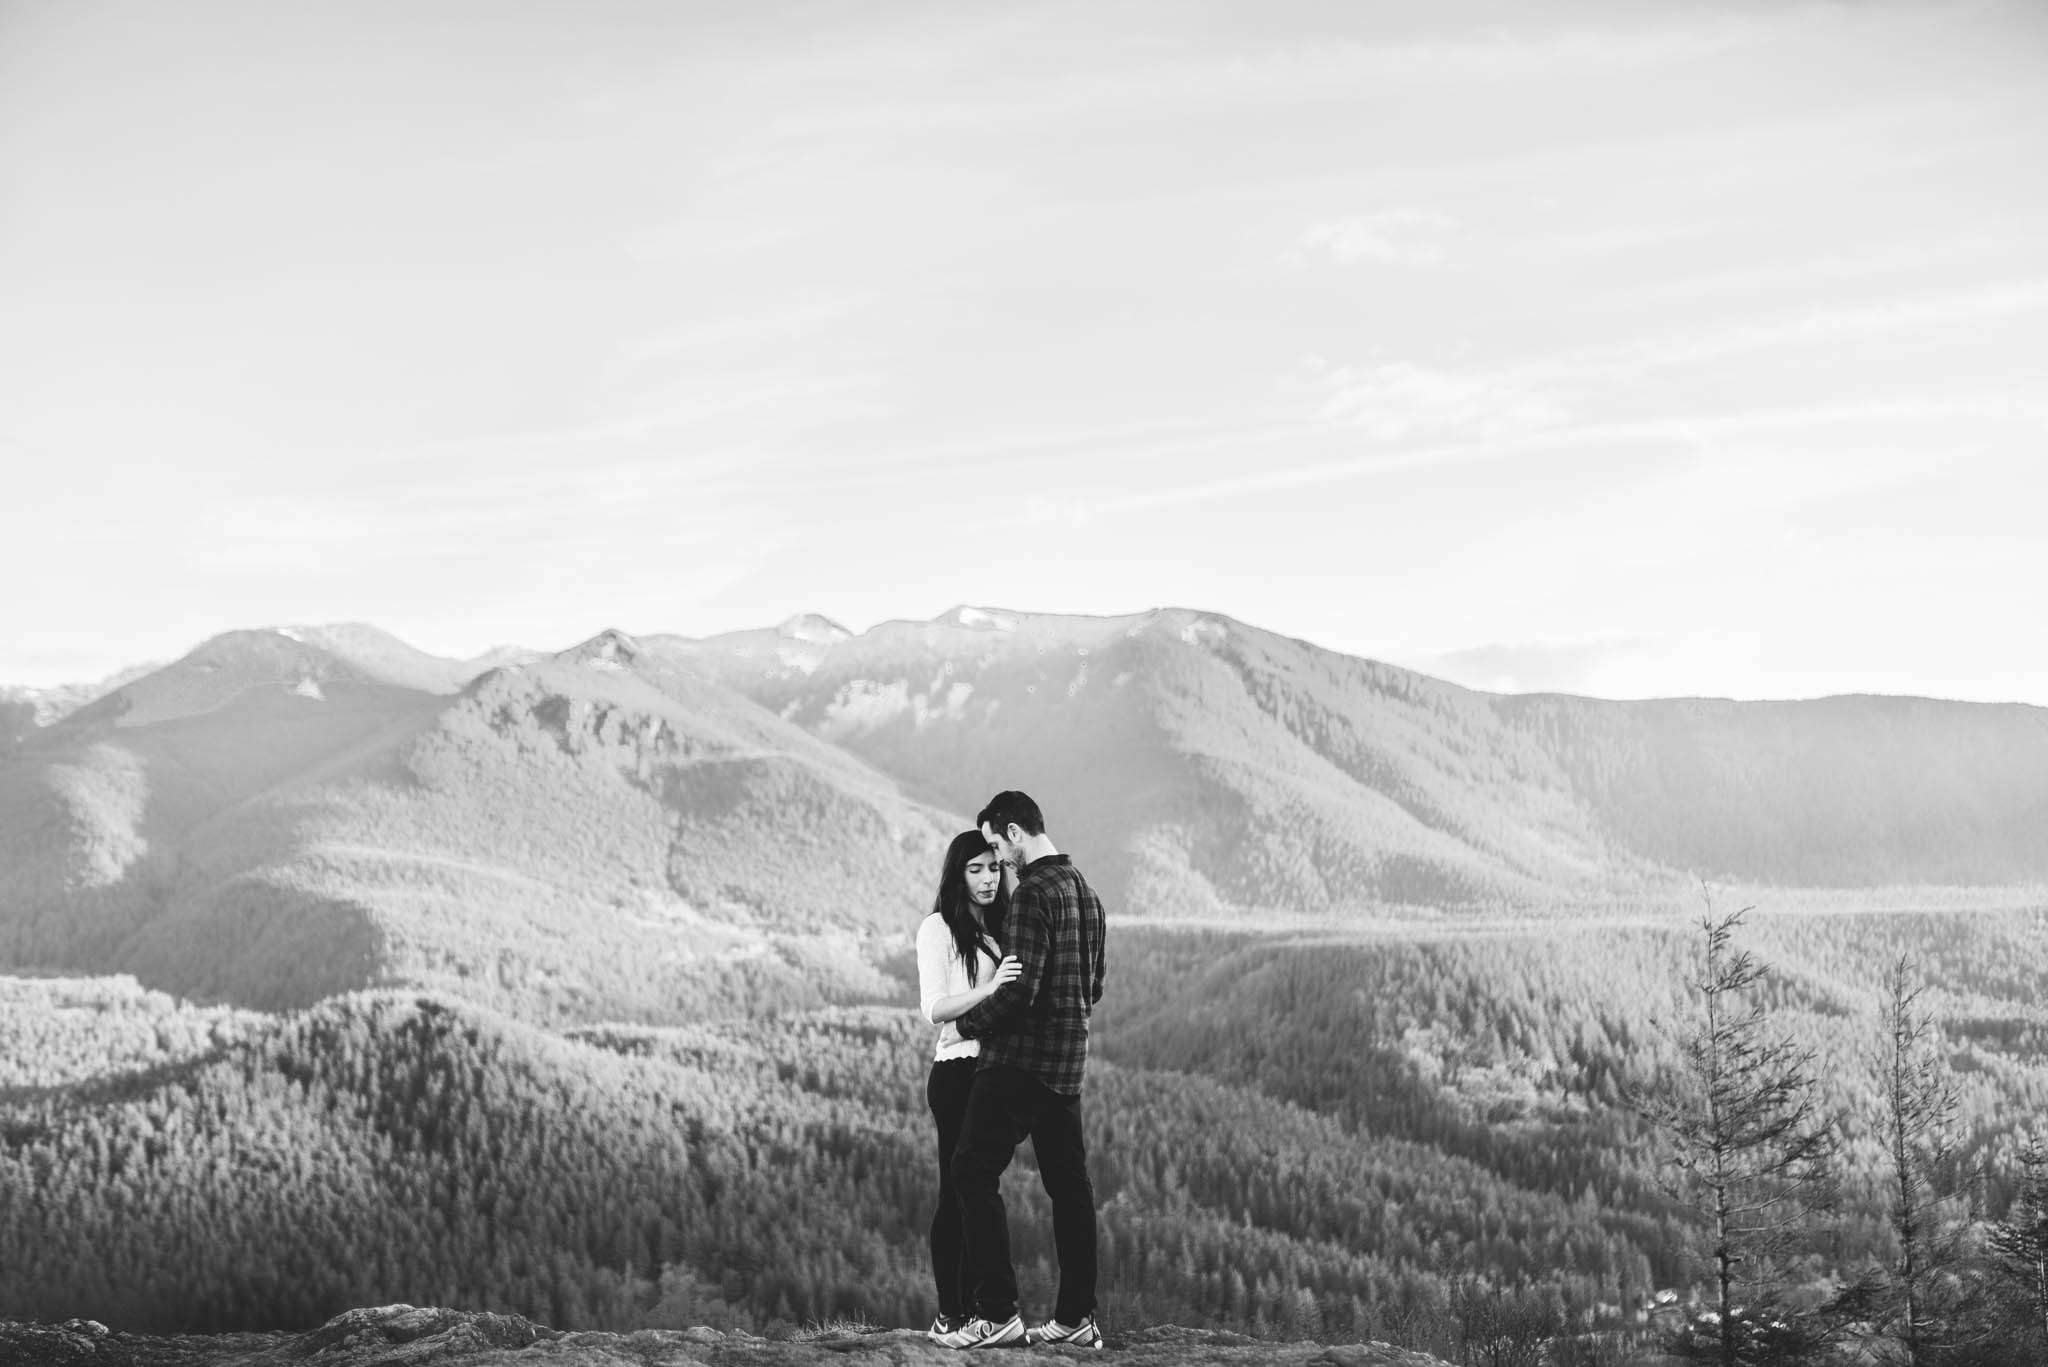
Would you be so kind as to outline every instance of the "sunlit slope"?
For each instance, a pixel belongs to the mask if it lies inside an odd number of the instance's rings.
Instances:
[[[384,685],[253,686],[225,700],[207,679],[165,681],[127,709],[71,718],[0,769],[0,800],[32,819],[9,823],[10,860],[0,914],[10,963],[132,972],[151,987],[256,1006],[290,1006],[363,984],[434,984],[538,1019],[677,1019],[708,1010],[769,1010],[898,991],[874,966],[906,945],[948,829],[943,821],[856,760],[714,683],[644,656],[628,638],[610,633],[554,659],[492,671],[452,698]]]
[[[812,630],[660,642],[663,651],[700,662],[775,710],[951,806],[968,811],[999,787],[1024,786],[1044,801],[1057,833],[1132,910],[1179,917],[1269,911],[1376,914],[1397,907],[1487,909],[1681,896],[1694,877],[1849,889],[1914,884],[2036,885],[2048,878],[2048,715],[2042,708],[1848,697],[1798,703],[1618,702],[1484,694],[1386,664],[1342,655],[1211,614],[1168,609],[1122,618],[1060,617],[963,608],[928,623],[889,622],[855,638]]]
[[[0,759],[0,962],[101,971],[122,964],[133,936],[199,888],[247,870],[215,866],[192,855],[205,830],[313,769],[381,751],[427,724],[446,700],[377,679],[314,647],[273,633],[237,633],[208,642],[183,659],[123,686],[27,739]]]

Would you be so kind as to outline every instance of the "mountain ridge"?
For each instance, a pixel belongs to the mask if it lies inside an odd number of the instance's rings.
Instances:
[[[1798,889],[2035,888],[2048,884],[2048,709],[1862,695],[1783,703],[1489,694],[1188,608],[1081,617],[961,605],[929,621],[886,621],[856,636],[812,613],[767,628],[699,639],[604,630],[560,652],[506,652],[472,675],[363,624],[227,632],[0,750],[0,966],[133,972],[152,987],[269,1008],[383,983],[449,988],[539,1019],[589,1020],[609,1003],[636,1017],[776,1001],[877,1000],[903,991],[908,933],[927,905],[939,849],[993,791],[1020,786],[1041,799],[1055,834],[1120,914],[1161,922],[1347,926],[1685,908],[1697,879]]]
[[[1252,626],[1213,610],[1170,605],[1110,614],[1039,612],[961,603],[927,619],[890,617],[856,633],[823,613],[798,611],[771,626],[739,629],[699,636],[662,631],[635,635],[650,645],[672,649],[773,638],[821,646],[861,640],[876,634],[943,626],[985,631],[1012,630],[1023,623],[1111,625],[1164,617]],[[468,658],[427,652],[372,624],[352,621],[320,624],[286,624],[234,629],[204,639],[179,659],[185,658],[224,638],[247,632],[269,632],[317,645],[342,657],[373,658],[380,654],[429,662],[435,673],[450,667],[463,672],[457,687],[499,665],[528,662],[560,653],[513,643],[500,644]],[[1919,694],[1858,690],[1796,698],[1739,698],[1716,694],[1678,694],[1648,698],[1617,698],[1555,690],[1501,692],[1458,683],[1413,667],[1329,647],[1309,637],[1268,632],[1293,644],[1344,658],[1379,664],[1475,694],[1496,698],[1573,699],[1618,705],[1649,703],[1811,704],[1853,699],[1913,699],[1970,706],[2027,708],[2042,713],[2048,726],[2048,707],[2019,700],[1965,700]],[[150,661],[123,667],[100,679],[43,686],[0,683],[0,704],[39,708],[37,726],[48,725],[89,702],[177,661]]]

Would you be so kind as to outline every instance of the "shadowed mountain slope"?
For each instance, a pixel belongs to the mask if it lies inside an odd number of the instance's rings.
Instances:
[[[153,987],[256,1006],[302,1005],[332,992],[377,983],[439,984],[535,1018],[675,1018],[713,1009],[773,1009],[899,991],[875,966],[906,938],[946,835],[945,824],[866,766],[713,682],[653,657],[616,632],[542,662],[492,670],[453,698],[376,680],[362,665],[281,633],[237,633],[115,693],[19,746],[0,765],[0,952],[10,964],[127,971]]]
[[[1646,859],[1713,877],[1795,885],[1852,887],[1888,884],[2034,884],[2048,878],[2048,709],[2020,704],[1989,704],[1861,695],[1788,702],[1681,699],[1623,702],[1539,695],[1490,699],[1505,724],[1536,739],[1567,777],[1576,799],[1626,848]]]
[[[1306,718],[1248,686],[1243,650],[1254,633],[1202,614],[1165,612],[1115,619],[1053,618],[962,609],[929,623],[886,623],[857,638],[811,649],[815,659],[778,664],[758,652],[732,652],[720,637],[682,648],[764,704],[950,806],[970,812],[1000,787],[1025,787],[1046,806],[1055,834],[1124,905],[1160,914],[1220,915],[1241,907],[1322,911],[1389,902],[1465,904],[1534,894],[1547,876],[1568,874],[1556,861],[1525,860],[1469,839],[1416,800],[1436,779],[1436,738],[1420,727],[1390,737],[1381,768],[1341,747],[1306,741],[1288,726],[1330,726],[1330,717]],[[1375,721],[1405,722],[1382,711]]]

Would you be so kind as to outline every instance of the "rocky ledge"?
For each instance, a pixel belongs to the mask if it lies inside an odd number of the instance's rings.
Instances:
[[[0,1367],[65,1367],[188,1367],[206,1363],[228,1367],[477,1367],[495,1363],[531,1367],[839,1367],[959,1367],[960,1355],[932,1344],[917,1330],[822,1329],[774,1340],[705,1328],[625,1333],[551,1330],[516,1316],[394,1305],[350,1311],[307,1333],[160,1337],[114,1332],[92,1321],[71,1320],[59,1325],[0,1323]],[[1258,1341],[1238,1334],[1163,1326],[1111,1334],[1107,1348],[1119,1363],[1150,1367],[1211,1364],[1215,1367],[1446,1367],[1438,1358],[1381,1343],[1336,1346]],[[974,1359],[1016,1362],[1022,1353],[1094,1360],[1102,1355],[1076,1348],[994,1349]]]

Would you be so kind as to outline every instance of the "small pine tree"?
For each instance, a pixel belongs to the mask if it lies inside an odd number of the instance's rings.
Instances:
[[[2039,1335],[2039,1342],[2048,1347],[2048,1149],[2035,1139],[2020,1154],[2022,1185],[2005,1219],[1991,1230],[1989,1242],[1992,1255],[2029,1336]]]
[[[1886,1328],[1915,1367],[1932,1362],[1948,1337],[1935,1286],[1958,1259],[1957,1228],[1942,1226],[1940,1203],[1954,1185],[1956,1146],[1952,1130],[1960,1094],[1939,1049],[1939,1034],[1931,1016],[1918,1005],[1925,989],[1908,957],[1902,955],[1886,973],[1880,1129],[1885,1144],[1890,1192],[1890,1218],[1899,1251],[1886,1279]]]
[[[1810,1217],[1833,1206],[1835,1137],[1821,1106],[1811,1051],[1770,1030],[1764,1007],[1751,994],[1769,970],[1732,940],[1750,907],[1717,919],[1709,896],[1699,926],[1704,942],[1697,976],[1686,981],[1699,1003],[1699,1017],[1678,1039],[1683,1068],[1660,1094],[1635,1097],[1637,1110],[1652,1127],[1667,1154],[1663,1184],[1668,1194],[1702,1218],[1706,1236],[1705,1258],[1713,1284],[1713,1307],[1671,1346],[1680,1354],[1717,1360],[1726,1367],[1758,1362],[1796,1360],[1811,1337],[1797,1315],[1781,1303],[1781,1276]]]

